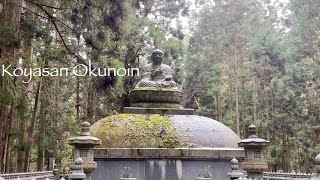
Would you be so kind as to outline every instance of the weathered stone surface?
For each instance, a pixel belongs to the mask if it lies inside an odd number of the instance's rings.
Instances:
[[[315,173],[310,180],[320,180],[320,154],[318,154],[315,158]]]
[[[98,166],[96,170],[92,173],[92,178],[96,180],[116,180],[120,178],[124,167],[129,167],[132,169],[133,175],[138,180],[195,180],[204,168],[209,166],[214,180],[230,180],[230,177],[226,174],[231,171],[230,164],[231,158],[223,159],[212,159],[208,158],[194,159],[172,159],[168,158],[160,159],[140,159],[135,158],[131,159],[96,159]]]
[[[90,129],[90,123],[86,122],[84,122],[80,125],[82,125],[80,135],[69,139],[68,141],[69,145],[78,146],[93,146],[100,145],[101,143],[100,139],[97,138],[89,135],[91,134],[89,133]]]
[[[257,136],[257,129],[255,125],[250,125],[248,129],[250,134],[248,138],[243,140],[239,141],[239,147],[243,147],[246,152],[246,156],[244,161],[242,165],[243,170],[247,171],[249,179],[250,178],[255,179],[255,178],[260,179],[262,178],[262,172],[266,171],[268,169],[268,165],[265,161],[264,155],[264,151],[266,147],[269,143],[269,141],[262,139]]]
[[[182,102],[183,94],[182,92],[178,90],[166,89],[161,89],[143,88],[136,88],[130,92],[130,97],[131,103],[144,102],[154,102],[173,103],[178,103],[178,104]]]
[[[245,160],[242,164],[242,168],[248,172],[263,172],[267,170],[268,168],[268,164],[266,162],[257,160],[255,161],[247,161]]]
[[[124,107],[124,113],[135,114],[153,114],[170,115],[194,115],[194,109],[183,109],[165,108],[150,108],[132,107]]]
[[[164,54],[161,50],[157,49],[152,52],[151,59],[152,63],[147,64],[143,67],[142,76],[141,80],[137,83],[136,87],[143,87],[160,88],[164,88],[177,89],[176,83],[173,80],[171,67],[165,64],[162,64],[163,60]]]
[[[83,169],[86,175],[86,180],[91,180],[91,172],[92,172],[96,169],[97,165],[93,160],[94,156],[94,152],[93,150],[94,146],[97,146],[101,144],[101,140],[95,137],[91,136],[89,132],[90,128],[90,123],[86,122],[84,122],[80,125],[82,125],[80,135],[69,139],[68,142],[70,146],[71,144],[75,148],[73,152],[74,159],[76,159],[75,164],[75,168],[77,165],[77,163],[82,166]],[[81,157],[82,158],[84,159],[82,161]]]
[[[90,173],[94,171],[97,167],[97,163],[93,161],[89,162],[84,162],[83,165],[83,169],[84,173]]]
[[[249,134],[250,134],[248,138],[247,139],[243,139],[238,143],[240,147],[245,147],[245,146],[250,149],[257,148],[262,148],[268,145],[269,143],[270,142],[264,139],[258,138],[257,133],[257,129],[255,125],[250,125],[248,128]]]
[[[195,115],[165,115],[163,120],[166,122],[168,121],[167,117],[171,121],[174,129],[179,134],[180,146],[177,147],[215,147],[238,148],[238,142],[240,139],[231,129],[219,122],[209,118]],[[155,116],[152,115],[147,115],[123,114],[111,116],[94,124],[91,128],[92,133],[102,140],[103,140],[103,144],[111,145],[107,147],[115,147],[110,142],[115,140],[118,143],[119,147],[135,147],[133,146],[126,146],[126,140],[130,141],[123,130],[127,127],[118,128],[124,124],[128,124],[129,126],[130,121],[134,122],[136,118],[143,120],[147,120]],[[141,136],[143,143],[151,136],[149,134],[145,134],[145,136]],[[104,143],[104,140],[109,133],[112,132],[112,138],[110,135],[108,142],[110,143]],[[148,132],[148,129],[140,129],[139,134],[144,131]],[[159,147],[159,144],[155,144],[152,146],[147,147]],[[97,130],[101,132],[97,134]],[[135,141],[139,142],[139,139],[135,140]],[[121,123],[122,120],[125,123]],[[105,127],[105,130],[101,129]],[[161,117],[159,120],[161,121]]]
[[[71,166],[71,171],[72,169],[71,173],[70,178],[72,180],[84,180],[86,176],[83,171],[83,160],[81,158],[77,158]]]
[[[131,158],[136,159],[150,159],[167,158],[190,159],[201,159],[203,158],[208,159],[212,158],[213,159],[222,159],[235,157],[242,158],[244,157],[244,153],[242,148],[95,148],[95,159],[103,158],[104,159],[126,159]]]
[[[244,177],[244,173],[241,170],[239,166],[239,161],[235,158],[234,157],[231,161],[231,169],[232,169],[230,173],[228,173],[228,176],[230,176],[230,179],[237,179],[241,177]]]

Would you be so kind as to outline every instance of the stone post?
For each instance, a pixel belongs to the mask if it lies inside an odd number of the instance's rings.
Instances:
[[[54,168],[55,162],[55,158],[50,156],[49,159],[48,171],[52,171]]]
[[[249,131],[250,136],[246,139],[242,140],[238,143],[239,147],[243,147],[245,151],[245,157],[244,161],[242,165],[243,170],[247,171],[248,175],[249,178],[258,180],[262,179],[262,172],[266,171],[268,169],[268,165],[265,160],[264,153],[265,148],[268,146],[269,143],[270,142],[264,139],[258,138],[257,133],[257,129],[255,125],[250,125],[248,129]]]
[[[101,140],[95,137],[91,136],[89,132],[90,128],[90,123],[86,122],[82,123],[81,131],[80,135],[69,139],[69,145],[71,145],[75,147],[74,152],[74,159],[77,159],[79,156],[83,161],[83,170],[86,175],[86,180],[91,180],[91,173],[95,170],[97,166],[96,162],[93,161],[94,155],[94,147],[99,145],[101,144]]]
[[[318,154],[315,158],[315,172],[311,179],[309,180],[320,180],[320,154]]]
[[[229,175],[231,180],[235,179],[239,179],[240,177],[244,177],[244,175],[241,171],[239,167],[239,163],[237,159],[233,158],[231,161],[231,170],[232,168],[231,172],[228,173],[228,177]]]
[[[73,180],[83,180],[87,177],[86,176],[83,171],[83,160],[81,158],[77,158],[71,166],[72,174],[71,172],[70,179]]]
[[[59,174],[58,171],[59,171],[56,167],[56,166],[55,164],[53,168],[54,180],[60,180]]]

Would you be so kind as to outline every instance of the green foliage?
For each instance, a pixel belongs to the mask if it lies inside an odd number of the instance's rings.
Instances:
[[[17,91],[17,89],[12,81],[12,77],[8,76],[0,76],[0,81],[7,85],[3,88],[1,93],[0,94],[0,108],[9,107],[7,106],[15,105],[18,101],[19,97],[18,97],[19,95]]]
[[[198,108],[197,112],[216,118],[235,130],[236,108],[236,82],[237,88],[241,134],[243,138],[247,137],[246,127],[254,122],[259,128],[259,136],[270,140],[271,144],[268,149],[267,161],[271,170],[283,169],[284,171],[311,172],[315,155],[319,153],[318,146],[320,142],[316,137],[320,135],[318,128],[319,120],[319,97],[317,97],[319,84],[319,48],[320,43],[319,32],[320,24],[316,15],[320,7],[318,2],[312,1],[306,1],[292,0],[285,6],[279,2],[259,1],[233,1],[215,1],[215,5],[210,8],[204,7],[198,15],[199,20],[195,27],[189,42],[189,50],[185,64],[187,74],[185,86],[187,96],[185,104],[189,107]],[[280,11],[284,14],[282,18],[278,17]]]
[[[18,48],[20,45],[20,38],[10,27],[6,26],[2,26],[1,28],[0,26],[0,35],[1,33],[0,40],[0,47],[13,48]]]

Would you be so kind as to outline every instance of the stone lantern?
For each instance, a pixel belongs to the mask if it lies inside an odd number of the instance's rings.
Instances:
[[[90,128],[90,123],[88,122],[83,122],[82,124],[81,131],[80,135],[69,139],[69,145],[71,145],[75,147],[74,152],[74,159],[76,159],[80,157],[83,161],[83,170],[86,175],[86,180],[91,180],[91,173],[97,168],[97,164],[93,161],[94,155],[94,147],[99,145],[101,144],[101,140],[95,137],[91,136],[89,132]]]
[[[320,180],[320,154],[318,154],[315,158],[315,172],[311,179],[309,180]]]
[[[255,125],[250,125],[248,129],[250,134],[249,137],[238,142],[239,147],[243,147],[245,151],[245,157],[244,161],[242,165],[243,170],[247,171],[248,175],[249,178],[256,179],[262,179],[262,172],[266,171],[268,169],[268,165],[265,160],[264,153],[265,148],[268,146],[269,143],[270,142],[264,139],[258,138],[257,133],[257,129]]]

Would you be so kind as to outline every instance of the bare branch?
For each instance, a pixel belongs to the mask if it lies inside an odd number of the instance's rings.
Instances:
[[[47,5],[37,2],[33,0],[25,0],[28,2],[38,5],[45,7],[46,7],[58,10],[65,10],[70,9],[72,8],[67,8],[55,7]]]
[[[76,32],[69,26],[60,20],[53,16],[51,15],[50,17],[52,18],[49,18],[45,16],[39,14],[26,7],[10,2],[7,3],[9,3],[19,7],[23,8],[36,15],[43,18],[50,20],[54,19],[55,20],[61,24],[65,27],[69,29],[74,33],[76,34]]]
[[[58,34],[61,39],[63,44],[68,51],[70,53],[76,58],[78,63],[81,63],[87,66],[88,66],[84,59],[79,55],[78,55],[70,49],[70,48],[66,43],[57,25],[55,20],[57,19],[55,18],[45,9],[40,5],[36,4],[41,10],[43,10],[48,17],[51,21],[51,22],[54,26]]]
[[[47,19],[49,19],[47,17],[42,15],[38,14],[30,9],[24,6],[19,5],[12,2],[7,2],[18,7],[20,7],[29,11],[37,16]]]

